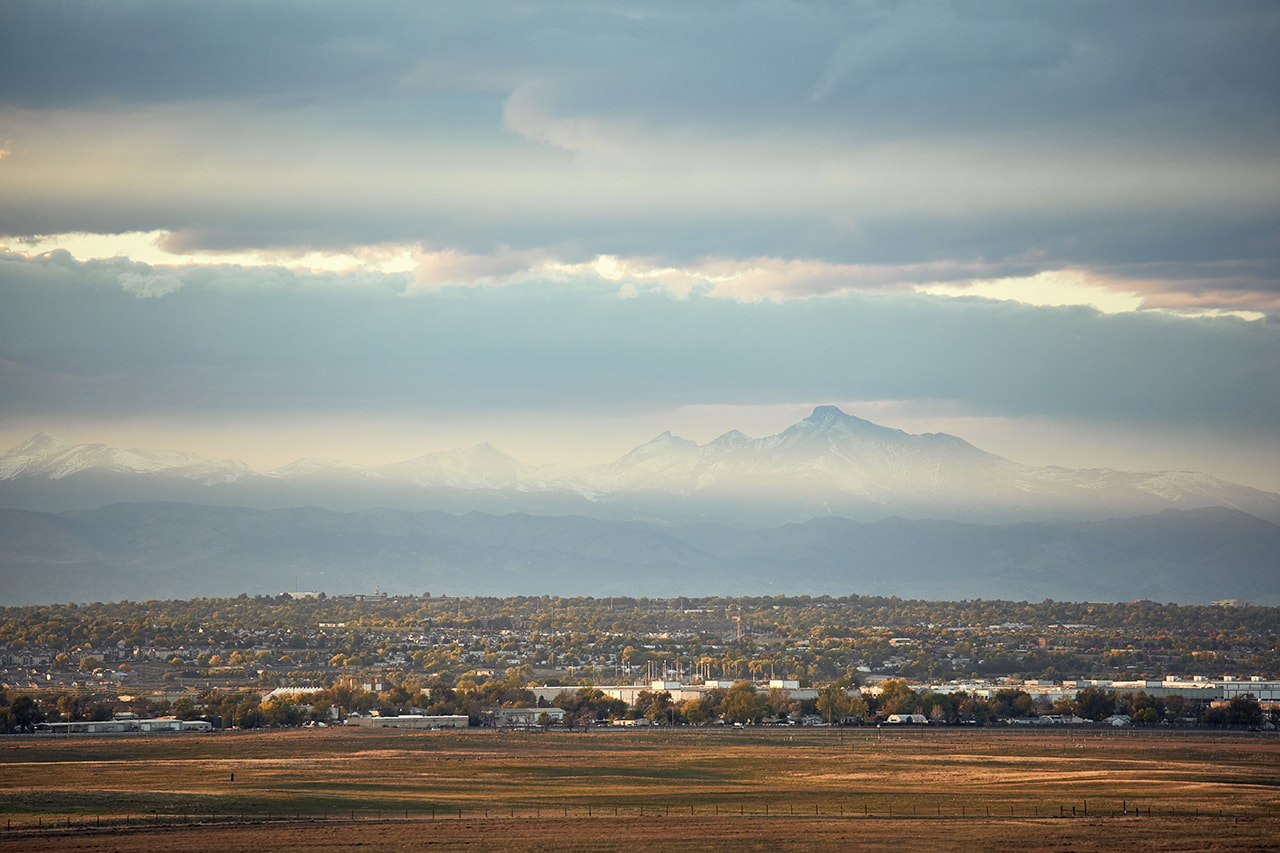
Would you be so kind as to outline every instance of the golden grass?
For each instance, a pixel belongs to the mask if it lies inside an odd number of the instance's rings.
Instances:
[[[469,849],[623,849],[628,839],[652,849],[687,849],[691,833],[702,849],[878,849],[875,832],[930,843],[939,849],[988,849],[994,837],[1007,849],[1105,850],[1125,846],[1135,850],[1269,850],[1280,835],[1280,740],[1272,736],[1234,734],[968,730],[672,730],[580,733],[402,732],[345,728],[195,735],[49,738],[28,736],[0,739],[0,849],[270,849],[275,835],[324,850],[366,849],[368,837],[383,837],[374,849],[412,849],[427,836]],[[242,819],[263,821],[247,825],[208,824]],[[787,847],[797,831],[810,843]],[[238,848],[238,838],[258,838]],[[918,849],[911,841],[893,849]]]

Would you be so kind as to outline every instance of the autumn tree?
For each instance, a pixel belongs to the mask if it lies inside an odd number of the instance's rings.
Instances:
[[[765,709],[765,702],[764,697],[760,696],[750,682],[740,681],[730,687],[726,692],[722,707],[725,718],[729,723],[743,723],[758,722],[763,717]]]
[[[919,709],[919,697],[910,687],[904,679],[889,679],[881,684],[881,690],[878,700],[878,711],[887,714],[902,714],[917,713]]]
[[[853,698],[849,694],[847,689],[829,685],[818,692],[817,703],[817,711],[829,723],[839,723],[852,714],[853,708]]]

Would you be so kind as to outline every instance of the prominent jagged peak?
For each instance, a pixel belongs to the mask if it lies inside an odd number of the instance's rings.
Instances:
[[[664,432],[647,442],[635,448],[624,456],[623,459],[638,454],[644,456],[651,455],[655,453],[666,453],[696,450],[699,446],[696,441],[673,435],[669,430]]]
[[[833,405],[817,406],[811,415],[786,430],[783,434],[795,432],[836,431],[881,434],[901,436],[909,435],[903,431],[882,426],[847,413]]]
[[[734,429],[721,435],[708,444],[709,447],[717,448],[727,450],[735,449],[749,445],[755,440],[738,430]]]
[[[835,405],[820,405],[815,408],[809,417],[804,419],[813,422],[849,422],[870,423],[845,412]]]
[[[779,444],[811,446],[816,441],[821,448],[859,448],[861,453],[877,447],[876,452],[887,451],[891,448],[897,448],[898,452],[925,453],[939,453],[987,458],[994,461],[1001,458],[980,449],[961,438],[947,433],[929,433],[915,434],[878,424],[846,413],[836,406],[826,405],[815,408],[811,415],[771,438]]]

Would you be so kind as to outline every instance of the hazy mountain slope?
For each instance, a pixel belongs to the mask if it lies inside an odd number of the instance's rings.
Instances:
[[[206,484],[230,482],[254,474],[247,466],[235,460],[212,460],[190,452],[141,449],[125,450],[102,444],[74,445],[44,433],[39,433],[0,456],[0,480],[38,477],[57,480],[85,471],[95,471],[125,474],[159,474]]]
[[[673,527],[575,517],[424,513],[385,509],[342,514],[314,508],[266,511],[173,504],[118,504],[101,509],[56,515],[0,510],[0,603],[275,593],[291,590],[433,592],[451,594],[669,595],[674,594],[880,594],[919,598],[968,598],[1125,600],[1139,598],[1190,603],[1230,597],[1280,605],[1280,584],[1273,555],[1280,552],[1280,527],[1233,510],[1168,511],[1155,516],[1087,523],[994,525],[895,519],[869,524],[831,517],[752,531],[707,524]]]
[[[380,507],[436,511],[584,515],[609,520],[643,520],[672,525],[703,521],[760,527],[833,515],[867,521],[898,516],[992,522],[1100,519],[1215,506],[1236,509],[1280,523],[1280,496],[1191,472],[1126,473],[1112,470],[1025,466],[981,450],[953,435],[912,434],[880,426],[827,406],[776,435],[753,439],[735,430],[703,445],[665,433],[611,463],[576,472],[560,467],[526,466],[486,443],[370,468],[332,460],[303,459],[261,475],[233,461],[206,460],[191,454],[141,450],[121,451],[101,445],[71,445],[41,434],[0,456],[0,506],[51,511],[93,508],[117,501],[172,501],[265,508],[313,505],[341,511]]]

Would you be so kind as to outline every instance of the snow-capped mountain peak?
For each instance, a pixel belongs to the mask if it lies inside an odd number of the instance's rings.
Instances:
[[[35,475],[46,465],[48,460],[66,452],[74,446],[69,443],[44,432],[39,432],[19,444],[0,456],[0,479],[12,479],[23,476]]]
[[[414,482],[425,485],[440,485],[461,488],[514,488],[521,483],[523,466],[513,458],[486,442],[466,448],[435,452],[400,462],[379,466],[373,470],[387,478]]]
[[[124,450],[101,444],[71,444],[41,432],[0,456],[0,504],[16,507],[99,506],[112,501],[169,500],[255,505],[395,506],[436,509],[567,513],[673,521],[693,519],[795,521],[827,515],[869,520],[893,516],[999,521],[1057,518],[1101,518],[1213,506],[1233,507],[1267,520],[1280,520],[1280,495],[1186,472],[1129,473],[1102,469],[1033,468],[994,455],[946,433],[911,434],[850,415],[833,406],[819,406],[806,418],[773,435],[755,439],[734,429],[704,444],[665,432],[609,463],[578,471],[562,466],[526,466],[486,442],[370,468],[334,460],[301,459],[262,475],[235,461],[218,461],[179,451]]]
[[[847,414],[837,407],[828,405],[816,407],[811,415],[779,433],[777,438],[782,441],[796,441],[820,438],[838,437],[844,439],[851,437],[875,440],[892,441],[910,436],[901,430],[881,426],[872,422]]]
[[[75,445],[44,433],[39,433],[4,454],[0,458],[0,480],[35,477],[59,480],[80,472],[95,471],[135,474],[168,474],[205,483],[230,482],[251,473],[247,466],[235,460],[214,460],[186,451],[169,451],[140,448],[122,449],[99,443]]]
[[[623,458],[650,456],[667,453],[683,453],[695,450],[699,447],[696,441],[673,435],[670,431],[665,431],[658,436],[628,452]]]
[[[749,436],[735,429],[727,432],[721,435],[712,441],[709,446],[725,451],[733,451],[750,445],[754,440]]]

